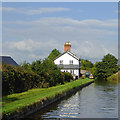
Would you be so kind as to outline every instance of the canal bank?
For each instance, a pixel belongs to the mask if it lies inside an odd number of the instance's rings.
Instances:
[[[58,101],[54,103],[31,115],[26,117],[24,120],[46,120],[50,119],[51,120],[60,119],[60,120],[64,119],[68,120],[73,119],[78,119],[82,120],[83,118],[86,120],[95,120],[99,119],[100,120],[117,120],[118,116],[118,104],[119,106],[117,95],[118,97],[118,85],[107,81],[97,82],[96,80],[95,82],[86,87],[83,88],[79,90],[74,94],[73,94],[69,97],[65,97],[65,98]]]
[[[9,99],[12,99],[12,97],[10,97],[11,96],[15,97],[16,96],[16,100],[13,101],[9,103],[9,102],[5,104],[3,104],[3,120],[5,119],[5,120],[9,119],[13,120],[14,119],[18,119],[23,118],[49,105],[59,100],[60,99],[61,99],[72,94],[73,93],[94,82],[95,81],[87,78],[85,79],[78,80],[68,83],[67,83],[63,85],[56,86],[54,87],[44,89],[46,88],[40,89],[32,90],[31,89],[32,94],[32,98],[33,97],[36,97],[36,100],[34,100],[34,101],[30,103],[31,98],[27,96],[26,99],[25,98],[23,102],[22,100],[23,98],[22,99],[18,99],[17,96],[25,95],[23,96],[27,95],[27,93],[23,94],[24,93],[20,93],[16,95],[10,95],[9,97]],[[45,91],[45,95],[43,97],[39,97],[40,95],[37,97],[36,96],[39,94],[36,95],[36,90],[37,90],[37,91],[42,90],[42,95]],[[20,105],[25,101],[25,102],[28,101],[28,103],[25,103],[27,104],[20,107],[19,105]],[[15,104],[16,105],[14,109],[12,109],[12,104]],[[52,94],[52,96],[49,95]],[[29,102],[28,100],[29,98]]]

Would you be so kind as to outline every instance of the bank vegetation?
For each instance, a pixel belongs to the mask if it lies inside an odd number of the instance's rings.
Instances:
[[[60,94],[64,94],[66,92],[71,91],[71,90],[76,88],[80,86],[93,81],[94,80],[86,78],[84,79],[78,80],[66,83],[62,85],[58,85],[53,87],[45,88],[38,88],[29,90],[21,93],[17,93],[9,95],[3,97],[2,106],[2,112],[3,118],[8,118],[10,116],[18,113],[28,109],[31,105],[31,107],[37,104],[34,103],[41,103],[46,100],[50,100],[54,98]]]
[[[120,71],[118,71],[118,72],[114,74],[107,78],[108,81],[114,82],[118,83],[116,82],[120,82]]]

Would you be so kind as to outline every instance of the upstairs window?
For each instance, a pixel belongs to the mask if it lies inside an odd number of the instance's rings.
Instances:
[[[63,60],[60,60],[60,64],[63,64]]]
[[[71,60],[70,59],[69,64],[73,64],[73,60]]]

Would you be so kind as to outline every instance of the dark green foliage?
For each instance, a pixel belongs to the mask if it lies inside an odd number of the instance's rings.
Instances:
[[[107,78],[118,71],[118,67],[117,64],[118,60],[112,55],[110,54],[108,54],[105,56],[104,57],[102,60],[102,62],[97,62],[94,66],[92,72],[95,78],[95,79],[100,80],[107,80]]]
[[[23,64],[20,65],[21,67],[28,71],[31,71],[31,64],[25,61],[24,60]]]
[[[60,50],[55,49],[54,48],[50,54],[49,53],[48,59],[53,61],[59,54],[62,54],[58,51]]]
[[[9,94],[21,92],[26,91],[33,88],[46,87],[56,86],[58,84],[64,84],[64,82],[69,82],[72,78],[72,77],[71,73],[62,73],[58,67],[53,63],[53,59],[59,55],[61,53],[58,50],[54,49],[51,53],[47,59],[43,60],[38,60],[34,62],[32,62],[32,64],[25,62],[20,66],[16,67],[13,67],[9,65],[3,64],[2,67],[2,81],[3,95],[7,95]]]
[[[92,66],[93,68],[93,63],[86,59],[87,60],[82,59],[81,68],[83,70],[90,70],[91,71]]]
[[[46,59],[42,61],[41,60],[37,60],[37,61],[32,63],[32,64],[25,63],[21,66],[17,67],[13,67],[9,65],[3,64],[2,67],[2,81],[3,95],[9,95],[7,94],[17,93],[21,92],[26,91],[33,88],[47,87],[56,86],[58,84],[64,84],[65,82],[69,82],[72,78],[72,77],[71,73],[62,73],[60,70],[51,60]]]
[[[2,67],[2,94],[5,95],[11,94],[13,93],[17,93],[25,91],[29,89],[40,87],[41,87],[41,83],[42,79],[40,76],[33,72],[27,71],[20,67],[13,67],[9,65],[3,64]]]
[[[71,79],[73,79],[73,75],[72,77],[71,73],[67,72],[64,72],[64,77],[66,82],[70,82]]]
[[[71,74],[67,75],[69,78],[65,77],[67,76],[62,73],[61,72],[59,68],[58,69],[57,65],[55,65],[51,60],[47,59],[46,59],[42,61],[41,60],[37,60],[37,61],[32,63],[31,68],[34,72],[41,76],[45,79],[44,83],[47,83],[48,87],[54,86],[58,84],[62,84],[66,81],[70,81],[71,77],[70,78]]]

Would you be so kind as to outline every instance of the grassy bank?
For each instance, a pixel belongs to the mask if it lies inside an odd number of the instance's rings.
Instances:
[[[114,74],[107,78],[108,81],[114,82],[118,83],[116,82],[120,82],[120,71],[118,71],[118,72]]]
[[[94,81],[91,79],[86,78],[84,79],[78,80],[64,84],[65,85],[59,85],[54,87],[46,88],[42,88],[32,89],[25,92],[14,94],[6,96],[3,97],[2,106],[2,111],[3,115],[8,116],[15,112],[18,112],[28,106],[34,105],[33,104],[38,102],[42,102],[42,100],[51,99],[55,97],[59,94],[61,94],[74,88],[89,82]]]

